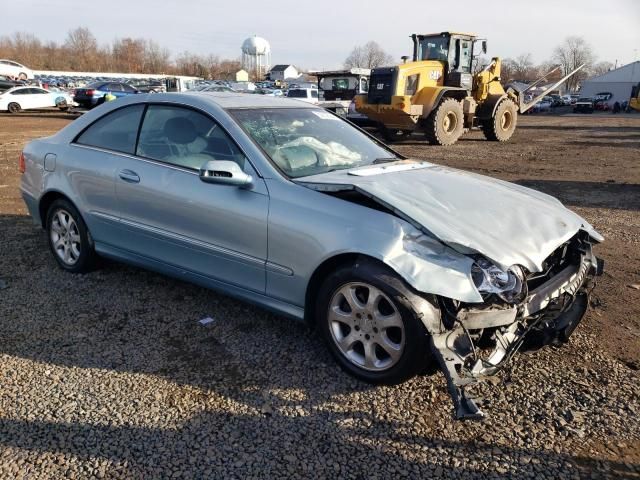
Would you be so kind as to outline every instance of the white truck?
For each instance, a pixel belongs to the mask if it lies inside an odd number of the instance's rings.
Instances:
[[[346,70],[326,71],[316,73],[318,81],[319,101],[318,105],[334,112],[342,116],[348,117],[349,106],[354,97],[359,94],[363,94],[368,92],[371,70],[363,68],[354,68]]]

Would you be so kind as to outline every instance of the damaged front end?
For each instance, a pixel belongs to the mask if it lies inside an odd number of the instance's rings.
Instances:
[[[476,419],[485,416],[465,390],[470,386],[504,368],[517,351],[538,349],[546,345],[560,345],[568,340],[587,310],[589,294],[594,285],[594,277],[603,273],[603,262],[595,257],[592,251],[593,240],[586,231],[581,231],[554,251],[544,262],[542,272],[532,273],[520,268],[502,270],[481,257],[477,258],[472,271],[474,282],[483,297],[484,303],[467,303],[439,297],[441,316],[439,325],[426,325],[432,336],[432,350],[446,376],[458,419]]]

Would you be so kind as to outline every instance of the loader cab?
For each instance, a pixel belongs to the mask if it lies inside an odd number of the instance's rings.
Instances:
[[[414,44],[413,61],[437,61],[442,63],[443,67],[444,85],[471,90],[473,85],[472,70],[473,52],[476,35],[447,32],[442,32],[435,34],[420,35],[416,34],[412,35]]]

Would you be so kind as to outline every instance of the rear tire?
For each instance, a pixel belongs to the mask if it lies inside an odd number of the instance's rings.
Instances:
[[[50,206],[47,213],[46,229],[50,248],[56,261],[63,269],[73,273],[85,273],[91,270],[95,263],[96,255],[90,234],[78,210],[68,201],[64,199],[57,199]]]
[[[18,103],[14,102],[12,102],[8,104],[7,108],[9,113],[16,114],[20,112],[21,111],[21,107]]]
[[[490,119],[482,121],[481,125],[483,133],[487,139],[491,141],[506,142],[512,137],[515,131],[517,122],[517,109],[515,103],[509,99],[505,99],[500,102],[497,108],[494,116]]]
[[[428,333],[418,314],[407,299],[411,294],[409,287],[395,272],[371,261],[364,261],[341,267],[326,278],[318,293],[315,315],[318,327],[332,355],[343,370],[355,377],[372,384],[398,384],[424,371],[432,362]]]
[[[435,145],[448,146],[456,143],[464,131],[464,114],[462,106],[460,102],[453,98],[445,98],[428,117],[425,123],[425,135],[430,144]]]

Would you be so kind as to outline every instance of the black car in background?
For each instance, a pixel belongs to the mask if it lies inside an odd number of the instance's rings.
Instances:
[[[17,86],[20,86],[25,84],[25,82],[21,81],[16,81],[12,80],[5,76],[0,75],[0,92],[8,90]]]
[[[104,97],[108,92],[118,98],[124,96],[141,93],[140,91],[128,84],[120,82],[104,81],[102,82],[95,82],[82,88],[76,88],[74,94],[74,101],[85,108],[91,108],[104,102]]]
[[[582,97],[575,102],[573,112],[576,113],[593,113],[594,109],[594,98]]]

